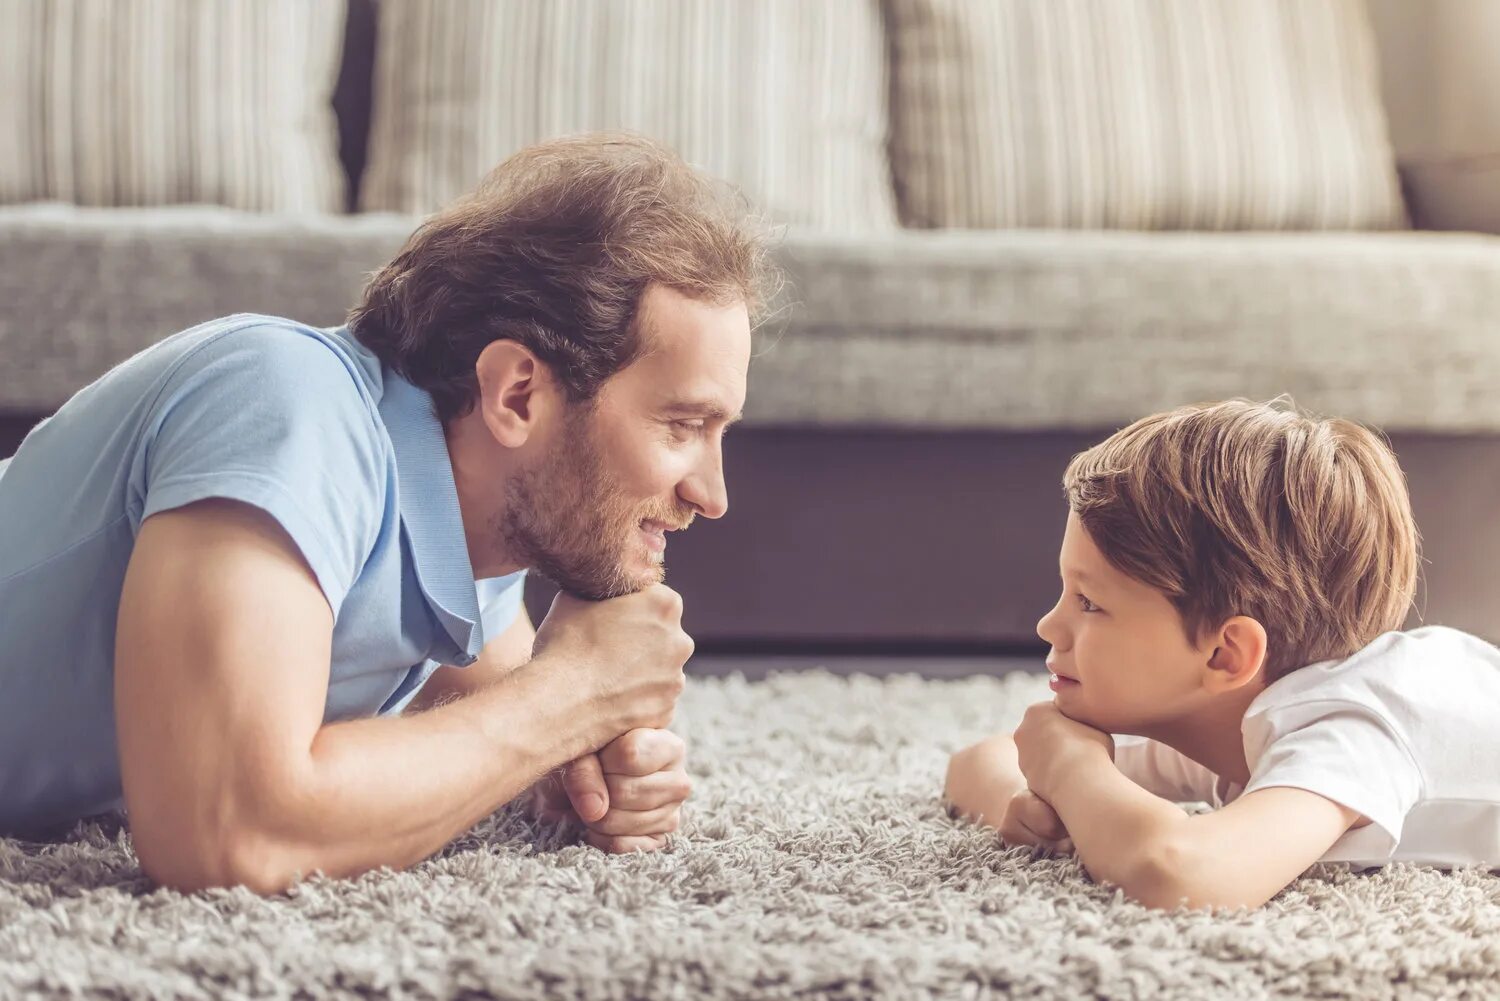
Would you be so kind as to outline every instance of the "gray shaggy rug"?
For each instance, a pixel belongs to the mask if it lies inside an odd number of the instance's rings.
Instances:
[[[118,826],[85,823],[64,843],[39,845],[0,840],[0,995],[129,998],[201,997],[833,998],[990,997],[1492,997],[1500,995],[1500,877],[1473,870],[1449,874],[1398,866],[1370,875],[1315,869],[1259,912],[1153,914],[1090,882],[1075,862],[998,848],[988,832],[947,819],[937,797],[948,751],[1015,720],[1026,703],[1047,696],[1035,674],[936,682],[908,676],[879,679],[810,673],[750,683],[738,677],[694,680],[685,698],[678,728],[688,737],[698,786],[683,833],[664,854],[611,858],[530,827],[520,815],[504,810],[410,873],[382,872],[344,883],[313,879],[282,898],[263,900],[239,890],[183,896],[147,887]]]

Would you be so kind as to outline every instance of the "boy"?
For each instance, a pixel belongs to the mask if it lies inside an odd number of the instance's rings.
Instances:
[[[1419,544],[1401,470],[1381,438],[1348,421],[1313,419],[1280,406],[1234,401],[1189,407],[1143,419],[1073,459],[1063,479],[1070,510],[1060,555],[1063,595],[1037,628],[1048,644],[1053,701],[1031,707],[1014,736],[995,736],[953,756],[945,794],[959,813],[995,825],[1006,842],[1076,852],[1089,874],[1149,906],[1260,906],[1320,859],[1369,866],[1403,860],[1442,866],[1500,862],[1500,649],[1443,627],[1396,633],[1412,604]],[[1189,817],[1175,803],[1207,801],[1215,811]]]

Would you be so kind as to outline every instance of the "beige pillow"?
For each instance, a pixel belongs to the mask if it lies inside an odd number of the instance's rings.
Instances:
[[[444,3],[387,2],[380,7],[370,162],[360,196],[363,209],[426,213],[467,191],[508,154],[545,139],[588,131],[626,128],[666,143],[696,165],[739,186],[755,205],[776,221],[829,229],[873,230],[894,228],[895,216],[885,149],[887,84],[884,43],[877,0],[631,0],[625,3],[584,0],[450,0]]]
[[[343,0],[258,0],[236,4],[201,0],[0,0],[0,203],[53,200],[103,207],[203,202],[259,211],[343,210],[345,183],[330,100],[339,68],[345,13]]]
[[[887,0],[894,63],[892,159],[902,217],[911,226],[976,228],[1045,227],[1157,229],[1358,229],[1402,226],[1404,217],[1380,96],[1370,28],[1360,0]]]

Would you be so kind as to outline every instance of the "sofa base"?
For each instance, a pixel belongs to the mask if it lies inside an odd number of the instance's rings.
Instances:
[[[1057,550],[1066,514],[1059,481],[1067,459],[1107,433],[863,431],[750,427],[735,431],[725,448],[731,512],[719,523],[700,519],[690,531],[673,537],[668,555],[669,582],[687,597],[686,625],[704,652],[780,652],[934,654],[1023,654],[1039,648],[1033,625],[1056,598]],[[1424,579],[1411,624],[1447,624],[1500,641],[1500,524],[1500,435],[1470,436],[1407,433],[1391,436],[1409,482],[1416,518],[1423,532]],[[0,457],[10,455],[36,417],[0,416]],[[535,618],[544,614],[552,591],[540,581],[527,597]]]

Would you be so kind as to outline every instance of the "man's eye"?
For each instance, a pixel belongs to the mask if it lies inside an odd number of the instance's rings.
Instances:
[[[1080,608],[1083,612],[1096,612],[1101,609],[1096,605],[1085,595],[1080,593],[1076,595],[1079,602]]]
[[[702,431],[705,426],[705,422],[701,420],[679,420],[672,422],[675,428],[686,433],[696,433]]]

